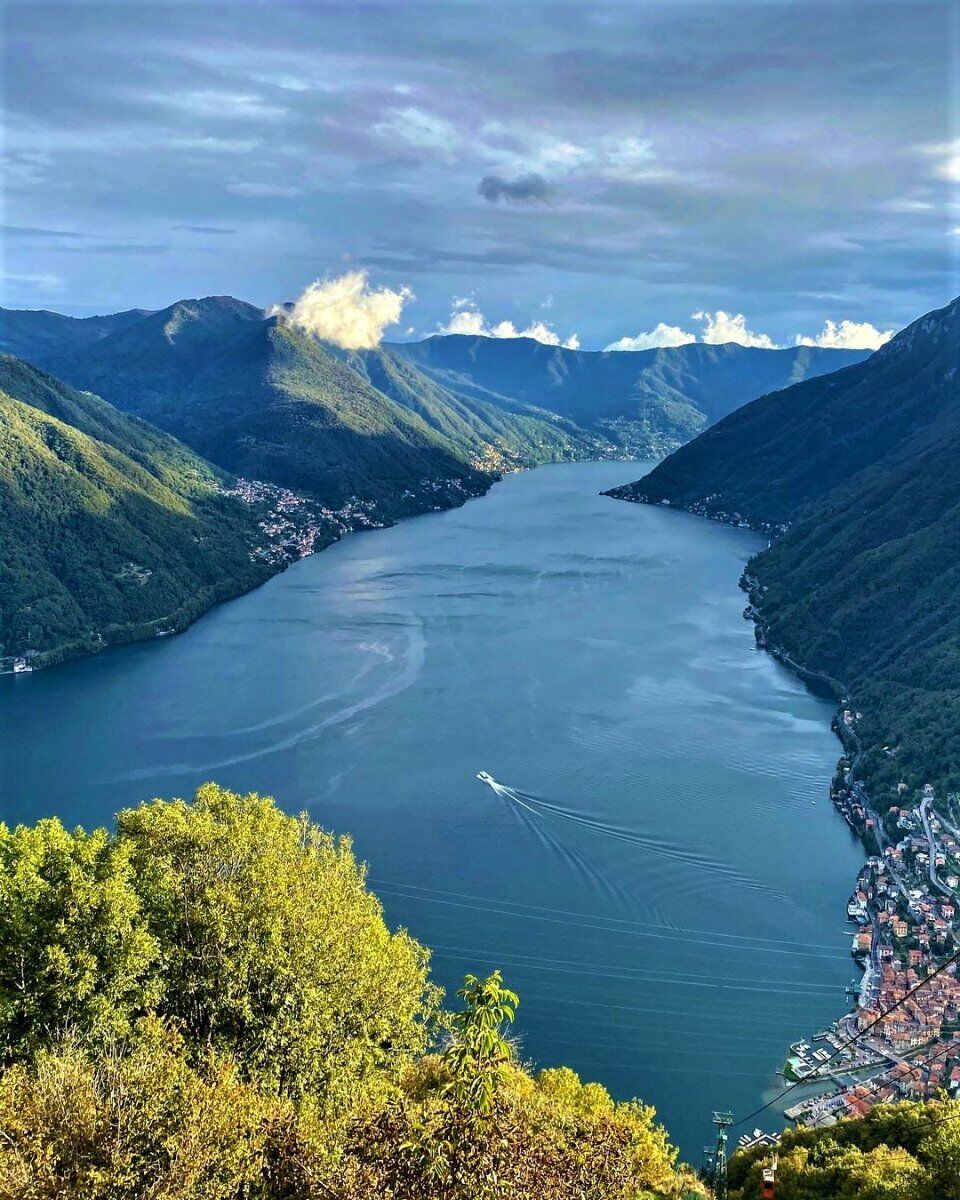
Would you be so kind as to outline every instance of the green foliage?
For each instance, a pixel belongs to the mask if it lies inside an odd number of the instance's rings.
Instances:
[[[492,1110],[498,1090],[513,1056],[512,1048],[504,1035],[504,1026],[513,1022],[519,1000],[515,993],[504,987],[500,972],[496,971],[483,981],[470,974],[457,994],[465,1002],[465,1008],[453,1017],[454,1036],[443,1058],[451,1074],[450,1092],[455,1102],[464,1111],[486,1114]]]
[[[484,980],[468,975],[460,994],[464,1009],[436,1023],[450,1032],[442,1055],[426,1053],[439,994],[427,978],[425,952],[404,933],[389,932],[349,848],[306,820],[283,815],[269,799],[205,785],[192,803],[155,801],[119,813],[116,832],[68,833],[56,820],[0,833],[0,1019],[5,1063],[0,1078],[0,1200],[443,1200],[639,1200],[647,1196],[703,1196],[682,1170],[652,1109],[635,1102],[616,1104],[604,1089],[562,1069],[534,1075],[517,1064],[504,1034],[518,1003],[497,972]]]
[[[182,1039],[156,1022],[144,1022],[128,1044],[110,1043],[96,1056],[70,1041],[41,1052],[32,1062],[11,1067],[0,1079],[0,1200],[209,1200],[272,1195],[264,1187],[271,1175],[271,1136],[290,1118],[285,1108],[242,1081],[230,1061],[211,1060],[202,1075],[187,1065]]]
[[[276,1094],[300,1096],[309,1092],[333,1114],[377,1097],[424,1046],[438,993],[427,981],[427,955],[407,934],[387,931],[379,903],[367,890],[347,840],[338,842],[304,818],[286,817],[268,798],[241,796],[207,784],[192,803],[156,801],[119,814],[117,833],[68,833],[54,820],[0,834],[0,945],[0,1024],[9,1062],[70,1031],[85,1039],[128,1032],[140,1017],[156,1012],[182,1030],[197,1063],[213,1050],[230,1054],[242,1073]]]
[[[785,1132],[778,1154],[777,1200],[960,1200],[960,1102],[933,1102],[878,1106],[866,1118],[845,1120],[827,1129],[802,1129]],[[750,1200],[759,1195],[761,1168],[771,1160],[771,1150],[763,1148],[733,1155],[729,1167],[730,1200]]]
[[[70,1029],[81,1029],[95,1038],[127,1034],[134,1012],[150,1007],[159,997],[153,974],[160,948],[144,921],[129,849],[103,831],[68,833],[55,818],[11,831],[0,824],[0,1054],[8,1062],[21,1058]]]
[[[163,994],[156,1009],[179,1024],[193,1045],[232,1053],[244,1071],[283,1095],[319,1094],[333,1108],[344,1109],[397,1073],[425,1044],[427,1023],[438,997],[427,981],[427,954],[405,932],[389,933],[378,901],[367,889],[347,839],[337,841],[306,818],[286,817],[269,798],[243,796],[206,784],[191,803],[156,801],[118,814],[117,840],[130,854],[147,928],[162,948],[158,966]]]
[[[675,1170],[676,1153],[662,1128],[654,1123],[654,1111],[636,1102],[616,1104],[599,1084],[583,1084],[571,1070],[547,1071],[535,1077],[512,1063],[504,1069],[493,1105],[484,1113],[463,1109],[450,1086],[449,1066],[443,1060],[425,1059],[409,1073],[402,1096],[366,1122],[356,1124],[338,1170],[336,1194],[346,1200],[365,1200],[373,1195],[387,1200],[567,1200],[571,1197],[589,1197],[593,1200],[637,1200],[649,1196],[702,1196],[706,1194],[686,1172]]]

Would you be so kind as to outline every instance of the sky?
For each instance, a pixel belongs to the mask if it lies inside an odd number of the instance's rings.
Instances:
[[[85,315],[134,307],[161,308],[183,297],[231,294],[265,307],[294,300],[301,320],[345,345],[418,337],[445,329],[625,351],[698,339],[764,345],[872,345],[960,291],[960,5],[953,0],[749,0],[636,0],[630,3],[323,2],[79,3],[2,2],[2,177],[0,304]]]

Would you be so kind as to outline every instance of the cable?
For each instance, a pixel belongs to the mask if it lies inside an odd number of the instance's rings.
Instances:
[[[784,941],[777,939],[693,929],[631,919],[610,917],[508,901],[449,891],[440,891],[402,882],[371,877],[369,881],[379,894],[390,894],[404,898],[485,912],[490,915],[517,917],[591,929],[596,931],[681,941],[693,941],[687,935],[710,940],[696,943],[711,945],[720,950],[740,950],[801,956],[803,950],[831,950],[827,953],[805,956],[828,959],[847,960],[848,955],[829,949],[828,944]],[[717,942],[717,937],[746,944],[740,945]],[[389,888],[404,888],[403,892],[390,892]],[[776,942],[778,946],[765,946],[760,943]],[[573,921],[559,918],[579,918]],[[463,904],[457,901],[476,901]]]
[[[912,1068],[920,1069],[953,1052],[960,1055],[960,1044],[952,1038],[945,1043],[938,1047],[936,1051],[919,1060],[906,1060],[907,1064]],[[845,1101],[840,1107],[844,1110],[849,1111],[853,1105]]]
[[[831,1056],[821,1064],[821,1070],[893,1012],[942,973],[951,965],[960,961],[960,951],[957,951],[934,971],[897,1001],[873,1020],[862,1030],[840,1045]],[[792,1084],[756,1110],[734,1123],[734,1128],[751,1120],[774,1105],[792,1090]]]

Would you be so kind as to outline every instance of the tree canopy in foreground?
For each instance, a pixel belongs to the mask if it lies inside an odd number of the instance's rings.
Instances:
[[[115,831],[69,832],[55,818],[12,830],[0,825],[0,1200],[370,1200],[564,1200],[706,1195],[701,1186],[681,1167],[653,1110],[637,1102],[615,1103],[604,1089],[563,1068],[534,1073],[520,1062],[508,1032],[518,1001],[498,975],[465,981],[459,1013],[446,1013],[428,975],[428,954],[405,931],[391,932],[346,839],[336,839],[306,819],[284,815],[269,798],[239,795],[209,784],[190,802],[157,800],[119,813]]]

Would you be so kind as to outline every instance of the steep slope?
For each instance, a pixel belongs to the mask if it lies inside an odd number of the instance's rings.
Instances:
[[[28,364],[0,354],[0,659],[27,654],[41,665],[182,625],[218,600],[245,590],[268,576],[270,569],[250,559],[258,534],[252,509],[220,493],[221,475],[169,436],[117,411],[96,397],[80,394]]]
[[[628,499],[632,487],[654,502],[666,499],[687,507],[697,505],[710,515],[737,514],[753,524],[788,524],[800,510],[822,498],[864,468],[897,454],[916,452],[956,426],[960,413],[957,348],[960,343],[960,304],[959,300],[913,323],[863,363],[758,399],[738,410],[657,467],[637,485],[619,491]]]
[[[384,348],[347,354],[344,361],[384,394],[423,418],[429,425],[465,449],[496,466],[529,466],[551,461],[598,456],[611,452],[610,439],[582,428],[574,422],[528,402],[490,392],[461,380],[456,391],[421,371],[401,353]]]
[[[47,369],[57,359],[68,353],[79,352],[103,338],[141,320],[147,314],[146,310],[134,309],[110,315],[74,318],[45,310],[11,310],[0,308],[0,352],[8,353]]]
[[[758,395],[862,360],[867,352],[802,347],[772,351],[730,344],[717,346],[700,344],[638,352],[586,352],[548,346],[532,340],[449,335],[389,347],[446,387],[458,392],[475,389],[537,406],[614,441],[621,451],[638,455],[661,454],[683,443],[720,418]]]
[[[316,340],[277,316],[265,320],[260,310],[225,296],[179,303],[105,339],[82,354],[64,357],[59,366],[64,377],[167,430],[225,469],[310,493],[335,508],[354,497],[376,504],[385,519],[458,500],[486,489],[490,477],[472,468],[470,452],[373,387]]]
[[[634,484],[610,493],[621,498],[676,505],[719,518],[789,531],[747,566],[761,637],[778,653],[833,682],[838,695],[849,690],[864,715],[857,732],[865,750],[860,767],[880,808],[902,803],[895,786],[906,781],[910,795],[928,781],[941,793],[960,789],[960,469],[960,299],[910,325],[865,363],[757,400],[717,425]]]

